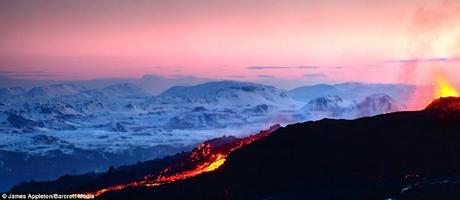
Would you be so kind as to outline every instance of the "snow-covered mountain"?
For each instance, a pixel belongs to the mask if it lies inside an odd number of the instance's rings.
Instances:
[[[141,98],[145,97],[150,96],[149,94],[139,87],[133,84],[125,83],[121,83],[123,84],[118,84],[106,87],[107,88],[102,89],[102,92],[107,96],[113,96],[129,98]]]
[[[393,99],[402,102],[408,99],[415,89],[415,87],[410,85],[396,84],[370,84],[358,83],[348,82],[350,83],[345,83],[329,85],[323,84],[302,87],[296,88],[287,92],[289,96],[298,101],[307,102],[311,100],[319,97],[323,97],[328,95],[333,96],[339,96],[346,99],[353,101],[360,101],[369,96],[378,93],[387,95]]]
[[[400,104],[394,100],[389,96],[385,94],[373,94],[366,97],[361,101],[359,102],[345,99],[337,95],[333,96],[328,95],[324,97],[320,97],[309,101],[301,110],[304,115],[313,120],[315,119],[330,118],[352,119],[361,117],[378,115],[402,110],[404,104]]]
[[[307,102],[313,99],[319,98],[321,97],[339,95],[343,93],[337,88],[333,85],[321,84],[317,84],[319,85],[305,86],[296,88],[289,91],[288,92],[289,96],[296,100],[304,102]]]
[[[347,118],[353,110],[355,106],[353,102],[344,99],[337,95],[333,96],[327,95],[329,96],[321,97],[309,101],[302,109],[303,113],[304,113],[308,116],[313,119],[332,118]]]
[[[404,91],[410,91],[412,87],[403,85],[370,85],[355,83],[328,85],[321,85],[299,88],[288,92],[271,86],[245,82],[229,81],[219,81],[190,86],[174,86],[157,96],[151,96],[135,85],[127,83],[114,85],[98,89],[88,89],[70,84],[55,84],[33,88],[28,91],[20,88],[2,89],[3,94],[10,96],[0,103],[0,131],[5,134],[30,133],[38,133],[65,138],[78,142],[74,145],[83,148],[95,148],[105,151],[119,151],[130,147],[116,144],[107,141],[118,137],[129,142],[139,139],[133,135],[154,135],[158,133],[174,136],[182,135],[181,143],[187,143],[189,132],[207,132],[226,128],[226,133],[245,129],[259,129],[274,123],[282,124],[327,117],[332,118],[353,118],[391,112],[404,109]],[[78,139],[82,131],[89,137],[105,138],[97,143],[105,145],[89,145]],[[2,148],[17,151],[28,151],[27,147],[18,149],[15,145],[4,144]],[[137,144],[150,146],[163,142],[151,143],[146,142]],[[353,96],[353,92],[357,93],[361,98]],[[125,133],[122,137],[114,133]],[[155,138],[155,140],[169,142]]]
[[[285,91],[275,88],[275,87],[252,83],[232,81],[220,81],[218,82],[210,82],[194,86],[175,86],[167,90],[155,98],[154,101],[163,104],[169,104],[186,103],[198,105],[205,105],[215,107],[225,107],[229,106],[236,107],[248,107],[258,105],[275,105],[279,107],[292,108],[295,106],[291,98],[287,95]]]
[[[0,88],[0,99],[2,99],[10,97],[16,95],[22,94],[26,92],[26,90],[24,88],[20,87],[12,87],[10,88]]]
[[[357,105],[358,115],[358,116],[362,117],[363,116],[371,116],[399,111],[402,110],[400,105],[394,100],[389,96],[385,94],[375,94],[367,97],[361,102]]]
[[[82,90],[74,85],[70,84],[53,84],[53,85],[37,87],[35,87],[28,91],[25,95],[27,97],[31,98],[39,96],[42,97],[66,96],[72,95],[79,94]]]

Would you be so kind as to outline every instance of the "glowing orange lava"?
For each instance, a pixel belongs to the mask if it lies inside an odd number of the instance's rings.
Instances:
[[[149,176],[151,175],[144,176],[144,180],[118,185],[113,186],[101,189],[97,191],[88,193],[90,195],[98,196],[102,194],[110,191],[119,190],[129,187],[137,187],[141,186],[146,187],[154,187],[165,184],[174,182],[180,180],[186,179],[203,173],[213,171],[217,169],[224,164],[228,155],[235,150],[240,148],[245,145],[252,143],[252,142],[268,135],[272,132],[279,128],[279,126],[272,126],[269,130],[263,131],[257,134],[249,136],[245,138],[238,141],[233,148],[223,153],[221,152],[212,152],[212,144],[200,144],[196,150],[191,153],[190,158],[196,160],[200,160],[200,158],[206,158],[208,159],[197,165],[194,169],[182,171],[171,175],[161,175],[164,173],[168,173],[170,169],[169,167],[164,169],[158,176]]]
[[[459,93],[443,76],[439,75],[436,78],[435,97],[435,98],[448,97],[458,97],[459,95]]]
[[[214,170],[220,167],[225,162],[226,156],[221,154],[211,155],[212,159],[210,161],[202,163],[194,169],[193,170],[181,172],[177,174],[169,176],[160,176],[154,181],[159,184],[167,183],[192,177],[205,172],[209,172]]]
[[[153,187],[180,180],[192,177],[205,172],[209,172],[218,169],[222,165],[223,165],[226,159],[226,155],[217,154],[210,157],[214,158],[207,162],[202,163],[193,170],[185,171],[169,176],[159,176],[155,179],[151,180],[150,181],[148,176],[145,177],[145,180],[133,182],[125,184],[117,185],[101,189],[95,192],[87,193],[92,195],[97,196],[110,191],[119,190],[129,187],[137,187],[141,186],[148,187]]]

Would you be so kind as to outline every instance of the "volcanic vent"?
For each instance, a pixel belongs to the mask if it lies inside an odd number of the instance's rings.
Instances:
[[[442,97],[438,99],[436,99],[426,107],[426,110],[431,111],[460,111],[460,97]]]

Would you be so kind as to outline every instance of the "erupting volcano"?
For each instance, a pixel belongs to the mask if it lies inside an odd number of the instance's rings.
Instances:
[[[426,108],[426,110],[449,111],[454,110],[460,110],[460,100],[458,91],[442,76],[438,75],[436,79],[435,98],[432,103],[429,104]]]
[[[436,99],[430,104],[426,107],[426,110],[433,111],[447,111],[460,110],[460,97],[442,97],[438,99]]]
[[[443,76],[439,75],[436,78],[436,85],[435,94],[435,98],[450,97],[458,97],[459,95],[459,93]]]

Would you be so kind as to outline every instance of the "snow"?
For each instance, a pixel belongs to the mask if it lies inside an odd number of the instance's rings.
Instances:
[[[35,87],[28,91],[25,95],[29,97],[42,96],[60,96],[78,94],[81,90],[75,86],[71,84],[54,84],[49,86],[41,87]]]
[[[310,100],[301,110],[307,117],[312,120],[325,118],[348,119],[352,119],[362,117],[371,116],[403,110],[404,103],[399,103],[394,100],[389,96],[385,94],[378,93],[367,96],[361,101],[356,101],[348,100],[336,95],[333,96],[329,95]]]
[[[45,155],[55,149],[70,155],[74,149],[84,149],[115,153],[138,147],[154,147],[158,145],[183,146],[192,145],[206,140],[225,135],[241,136],[254,133],[278,123],[283,125],[308,120],[314,120],[326,117],[333,118],[353,118],[365,115],[373,115],[402,109],[402,96],[393,97],[395,93],[405,91],[407,86],[369,86],[356,84],[330,85],[321,85],[300,95],[310,100],[292,98],[290,94],[302,92],[305,88],[289,92],[274,87],[252,83],[232,81],[219,81],[190,86],[175,86],[156,96],[150,96],[140,88],[131,84],[119,84],[97,89],[87,89],[69,84],[57,84],[33,88],[28,91],[17,89],[0,103],[0,133],[3,139],[0,143],[0,150],[30,153],[36,155]],[[330,88],[337,93],[313,98],[308,97],[313,90],[322,95],[328,93],[320,90]],[[344,91],[359,91],[368,94],[361,98],[355,97],[351,94],[344,95]],[[364,88],[372,88],[373,92],[380,91],[377,87],[381,87],[384,94],[374,95]],[[20,120],[15,127],[11,120]],[[3,89],[2,91],[13,91],[13,89]]]
[[[389,96],[397,101],[402,101],[407,100],[414,91],[416,87],[411,85],[397,84],[373,84],[355,83],[351,82],[349,83],[345,83],[330,85],[323,84],[308,86],[301,87],[288,91],[289,96],[298,101],[307,102],[313,99],[321,97],[330,96],[339,96],[343,98],[347,99],[351,101],[362,101],[366,97],[378,93],[385,94]]]

